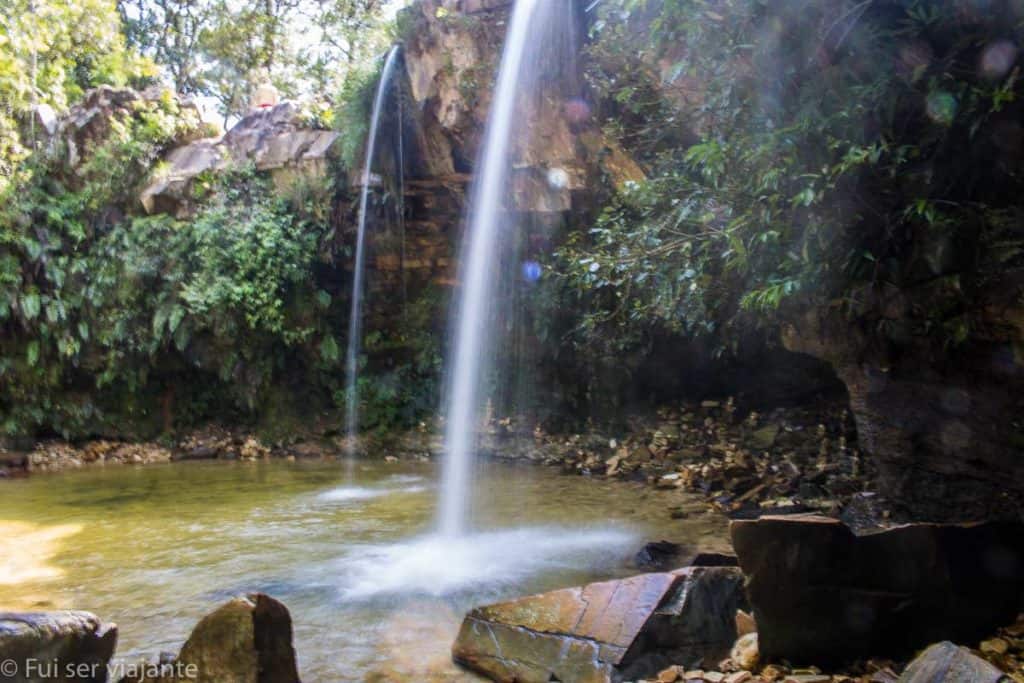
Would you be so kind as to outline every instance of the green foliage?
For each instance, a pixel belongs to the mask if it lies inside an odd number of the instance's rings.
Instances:
[[[244,170],[208,179],[197,215],[184,222],[165,216],[141,217],[121,216],[118,207],[134,205],[138,180],[163,146],[182,133],[172,99],[141,106],[124,119],[113,119],[108,137],[88,150],[76,173],[66,177],[65,158],[41,158],[23,180],[5,194],[0,219],[0,300],[6,302],[0,309],[0,376],[6,389],[0,399],[0,427],[6,433],[27,433],[42,428],[77,434],[157,421],[161,410],[197,418],[216,408],[228,414],[253,410],[275,382],[280,382],[288,360],[312,372],[338,364],[322,361],[315,349],[336,332],[325,321],[331,300],[314,286],[311,270],[317,262],[327,225],[315,195],[299,193],[310,201],[300,204],[276,197],[263,178]]]
[[[435,412],[440,400],[440,379],[442,375],[442,355],[439,344],[439,336],[432,328],[436,321],[442,291],[428,290],[405,307],[400,323],[389,328],[371,331],[364,336],[359,377],[360,421],[365,428],[383,431],[397,426],[409,427],[424,416]],[[335,393],[336,404],[340,407],[344,405],[347,397],[343,389]]]
[[[612,197],[591,233],[570,241],[557,255],[562,280],[579,304],[592,310],[580,327],[584,339],[629,345],[652,326],[717,335],[727,343],[752,325],[775,325],[811,308],[839,310],[888,342],[907,343],[913,337],[941,346],[965,341],[978,323],[978,308],[1006,271],[1020,267],[1022,236],[1014,216],[1021,191],[1020,159],[1005,136],[1022,114],[1016,47],[1024,38],[1015,3],[994,2],[986,10],[965,8],[964,3],[885,0],[775,3],[752,0],[667,0],[603,2],[604,18],[597,23],[589,80],[607,101],[608,130],[645,162],[650,177]],[[625,10],[630,21],[612,21]]]
[[[335,179],[300,178],[286,187],[247,167],[200,177],[194,185],[196,212],[186,220],[165,215],[139,216],[123,208],[137,206],[139,185],[161,150],[187,132],[172,97],[141,105],[111,123],[106,136],[84,151],[74,173],[65,154],[38,154],[18,182],[0,197],[0,335],[0,430],[8,435],[55,431],[70,436],[104,433],[147,435],[205,420],[257,420],[277,438],[315,412],[341,407],[347,302],[338,287],[349,275],[336,269]],[[362,382],[366,425],[377,428],[410,423],[436,406],[439,359],[431,326],[435,300],[426,296],[411,304],[405,324],[393,331],[368,334]]]
[[[355,169],[360,167],[369,130],[369,124],[372,113],[373,102],[383,66],[383,61],[371,65],[353,69],[346,79],[339,97],[333,124],[340,135],[338,144],[341,161],[346,169]]]
[[[270,80],[284,96],[324,102],[341,87],[350,71],[369,61],[372,55],[383,50],[391,35],[382,19],[384,0],[117,0],[129,43],[162,67],[164,77],[179,93],[209,95],[216,99],[225,118],[244,115],[248,111],[249,98],[255,86]]]
[[[48,104],[59,112],[80,98],[86,89],[104,84],[119,86],[142,81],[155,75],[155,66],[126,49],[120,30],[120,21],[111,0],[84,0],[73,2],[58,0],[10,0],[5,6],[0,22],[0,192],[4,189],[32,148],[32,141],[27,139],[29,111],[33,104]]]

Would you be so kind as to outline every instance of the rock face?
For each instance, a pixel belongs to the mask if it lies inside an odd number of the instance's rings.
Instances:
[[[258,171],[270,171],[276,186],[282,187],[302,176],[322,177],[325,172],[328,155],[339,134],[333,131],[310,128],[303,120],[299,107],[294,102],[284,102],[274,107],[256,111],[243,118],[222,137],[202,139],[171,150],[164,159],[168,167],[163,174],[142,191],[139,199],[148,213],[170,213],[184,218],[190,212],[189,193],[193,179],[201,173],[252,163]]]
[[[847,388],[861,446],[878,464],[882,493],[908,508],[916,518],[945,521],[1013,516],[1024,498],[1024,474],[1020,454],[1024,438],[1016,421],[1007,416],[1019,414],[1024,394],[1024,364],[1020,363],[1019,340],[1024,337],[1024,312],[1007,302],[983,304],[985,322],[979,329],[1000,331],[956,350],[935,355],[927,349],[880,344],[870,334],[838,316],[811,311],[782,331],[785,348],[830,362]],[[906,324],[903,315],[910,302],[890,303],[878,305],[891,313],[887,324]]]
[[[166,95],[161,88],[151,88],[141,92],[128,88],[116,88],[109,86],[100,86],[89,91],[81,102],[73,107],[57,121],[45,124],[44,131],[55,131],[50,141],[51,150],[58,143],[65,147],[68,165],[74,170],[87,155],[90,147],[109,138],[115,120],[123,120],[133,115],[137,107],[148,102],[155,102]],[[197,130],[200,124],[200,114],[195,105],[188,101],[178,101],[178,115],[181,119],[182,129]]]
[[[16,668],[0,671],[0,677],[4,682],[18,683],[86,681],[90,683],[101,683],[107,681],[107,665],[114,652],[117,641],[117,625],[104,623],[95,615],[85,612],[60,611],[40,613],[0,613],[0,662],[14,662]]]
[[[416,128],[416,173],[433,178],[471,171],[477,157],[489,109],[491,94],[512,3],[508,0],[421,0],[406,10],[405,63]],[[603,174],[616,183],[643,178],[643,170],[616,145],[607,140],[590,116],[591,107],[583,99],[570,54],[569,43],[544,47],[551,52],[540,59],[558,60],[560,77],[541,84],[546,94],[533,102],[529,112],[519,116],[530,124],[528,130],[516,136],[511,153],[513,167],[511,201],[513,209],[537,213],[558,213],[574,208],[573,193],[584,190],[595,175]]]
[[[189,681],[193,683],[299,683],[292,639],[292,626],[289,612],[283,604],[263,594],[251,594],[233,599],[202,619],[194,629],[178,656],[174,667],[169,667],[181,678],[169,677],[145,680],[139,683],[173,683]]]
[[[494,680],[522,683],[545,683],[556,680],[585,683],[612,681],[653,674],[672,661],[716,660],[728,651],[736,635],[733,614],[743,605],[742,576],[733,568],[689,568],[669,573],[645,574],[623,580],[599,583],[537,595],[475,609],[467,615],[452,651],[455,660]]]
[[[899,683],[997,683],[1010,680],[1001,671],[963,647],[959,647],[950,642],[946,641],[931,646],[908,666],[899,679]]]
[[[861,657],[881,655],[905,656],[934,641],[948,639],[973,643],[1015,619],[1024,593],[1024,529],[1020,524],[992,523],[973,525],[909,525],[858,537],[839,520],[814,516],[791,516],[732,522],[732,541],[747,581],[747,591],[758,627],[760,652],[764,658],[819,663],[841,662]]]

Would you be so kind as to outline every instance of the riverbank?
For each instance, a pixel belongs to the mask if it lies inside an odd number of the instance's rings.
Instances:
[[[858,447],[855,425],[844,403],[834,399],[764,410],[741,410],[731,398],[663,407],[650,413],[631,416],[618,426],[591,426],[583,432],[555,433],[513,417],[491,417],[481,437],[482,456],[556,467],[566,474],[646,484],[658,489],[700,494],[705,503],[695,506],[692,497],[665,512],[678,520],[710,509],[735,518],[810,511],[841,518],[855,528],[869,528],[908,518],[907,514],[872,491],[877,472]],[[104,465],[148,465],[173,461],[291,459],[341,460],[347,450],[345,438],[327,429],[313,429],[285,440],[268,443],[247,429],[212,425],[157,444],[99,440],[76,444],[55,440],[40,441],[28,452],[0,452],[0,478]],[[439,421],[404,432],[366,435],[359,445],[360,458],[427,462],[440,458],[443,448]]]
[[[291,444],[265,444],[249,433],[212,427],[186,436],[169,446],[107,442],[39,444],[34,450],[65,466],[37,470],[18,494],[27,502],[8,501],[11,510],[29,511],[28,502],[61,481],[78,518],[73,540],[49,527],[10,529],[34,547],[36,538],[53,539],[17,592],[36,596],[22,608],[84,607],[120,622],[135,644],[124,651],[133,658],[153,646],[167,650],[181,643],[190,624],[216,601],[243,590],[268,590],[295,609],[300,654],[341,608],[350,609],[365,629],[380,619],[360,591],[386,578],[391,590],[407,590],[411,575],[392,571],[433,550],[413,542],[380,548],[364,558],[365,548],[348,560],[368,578],[344,589],[342,602],[325,601],[321,588],[303,587],[311,575],[317,585],[339,572],[332,548],[344,523],[366,524],[378,514],[405,524],[431,519],[435,495],[426,474],[435,472],[441,444],[434,424],[420,429],[366,440],[359,470],[374,473],[372,481],[346,484],[340,466],[345,442],[330,436],[296,438]],[[508,502],[496,519],[510,521],[527,509],[562,521],[571,510],[581,528],[616,515],[660,525],[645,540],[672,538],[689,542],[694,550],[729,551],[723,517],[750,518],[762,513],[816,510],[859,523],[860,531],[894,526],[897,516],[869,491],[872,476],[849,437],[841,403],[741,414],[727,400],[658,411],[629,421],[627,426],[560,435],[525,429],[511,419],[491,419],[483,442],[488,465],[504,471],[477,483],[489,501],[500,490]],[[764,658],[743,629],[768,628],[770,623],[736,623],[740,643],[727,658],[708,658],[697,665],[687,657],[668,661],[650,681],[890,683],[901,680],[910,658],[871,656],[835,668],[814,656]],[[459,618],[444,601],[417,599],[383,621],[380,632],[354,649],[375,670],[389,670],[380,680],[452,680],[446,653]],[[862,562],[902,575],[910,558],[890,558],[878,548],[833,556],[838,545],[814,541],[806,531],[823,527],[792,516],[800,556],[826,574],[839,593],[821,604],[839,610],[844,593],[863,585],[848,573]],[[195,557],[225,558],[224,583],[210,582],[209,568],[195,578],[203,590],[151,603],[149,572],[163,572],[199,552]],[[1020,672],[1020,628],[1011,626],[982,640],[956,640],[1011,674]],[[407,648],[443,612],[445,629],[431,629],[430,670],[392,655]],[[314,561],[307,550],[287,550],[295,524],[313,525],[325,534],[313,545],[330,551]],[[689,558],[653,543],[653,561],[631,571],[677,571]],[[39,587],[61,570],[79,592],[53,603]],[[162,557],[141,574],[116,579],[110,572],[148,557],[157,542]],[[769,563],[792,556],[777,533],[750,546],[770,549],[762,559]],[[517,572],[506,552],[510,539],[494,537],[492,545],[505,583]],[[109,567],[69,564],[69,552],[80,553],[85,554],[117,552]],[[65,521],[64,494],[54,491],[42,517],[48,525]],[[513,489],[532,477],[544,480],[543,492],[528,504]],[[793,573],[773,564],[768,574],[744,568],[744,579],[771,574],[773,591],[783,591],[780,580]],[[163,468],[140,466],[162,461],[123,457],[148,447],[174,461]],[[279,544],[296,567],[283,572],[283,558],[267,563],[261,555]],[[573,584],[560,573],[557,582],[532,584],[518,595]],[[102,606],[96,598],[112,580],[121,588]],[[316,656],[311,671],[334,671],[330,658]],[[167,636],[153,643],[131,632],[138,627]],[[953,560],[984,557],[977,550],[940,554]],[[185,606],[189,618],[177,617],[170,631],[167,611]],[[112,537],[134,539],[132,548],[96,535],[116,531]],[[941,577],[948,571],[910,570],[912,576]],[[141,525],[133,531],[106,529],[111,523]],[[298,494],[270,505],[263,495]],[[792,593],[784,613],[805,602]],[[272,528],[287,536],[269,542]],[[609,552],[608,540],[599,540],[602,556]],[[799,579],[793,585],[810,586],[821,582]],[[573,566],[586,567],[591,560],[575,558]],[[247,462],[252,466],[221,466],[216,463]],[[474,608],[491,597],[466,601]],[[893,542],[889,549],[920,546]],[[752,495],[744,486],[757,476]],[[145,595],[145,610],[132,604]],[[915,612],[917,622],[935,623]],[[870,503],[869,515],[855,515]],[[123,615],[131,603],[132,619]]]

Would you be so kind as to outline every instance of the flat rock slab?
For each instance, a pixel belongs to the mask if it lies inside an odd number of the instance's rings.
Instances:
[[[0,613],[0,662],[4,662],[5,669],[0,672],[0,681],[7,683],[34,683],[44,681],[90,683],[102,683],[108,679],[107,665],[115,650],[117,641],[117,627],[113,624],[107,624],[91,613],[74,611],[56,611],[33,613]]]
[[[473,609],[466,617],[452,651],[456,661],[499,682],[544,683],[553,680],[587,683],[604,683],[656,672],[667,661],[681,656],[696,660],[712,654],[716,657],[728,650],[736,636],[733,615],[743,605],[742,576],[736,568],[689,568],[675,572],[646,574],[629,578],[556,591]]]
[[[1004,673],[986,661],[974,655],[967,649],[946,641],[931,646],[909,665],[899,679],[899,683],[998,683],[1011,680]]]
[[[976,642],[1015,619],[1024,591],[1024,526],[1012,523],[995,523],[955,525],[914,524],[859,536],[838,520],[809,514],[732,522],[732,542],[747,580],[747,590],[757,624],[761,655],[769,660],[787,659],[795,662],[831,664],[869,656],[904,657],[936,641]]]

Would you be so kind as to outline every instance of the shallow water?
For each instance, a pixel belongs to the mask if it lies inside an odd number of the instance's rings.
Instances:
[[[354,482],[346,484],[343,467],[335,463],[275,463],[186,463],[141,468],[111,467],[48,475],[0,483],[0,609],[85,608],[120,626],[119,657],[132,658],[177,650],[200,617],[232,595],[261,590],[285,602],[293,615],[300,671],[305,681],[452,680],[459,674],[449,662],[450,645],[464,611],[478,603],[630,573],[627,560],[646,542],[663,538],[712,550],[724,548],[724,523],[706,516],[678,521],[669,519],[667,508],[684,500],[680,494],[598,479],[564,476],[548,468],[487,463],[476,474],[476,533],[454,542],[431,535],[435,514],[436,474],[432,464],[359,464]]]

